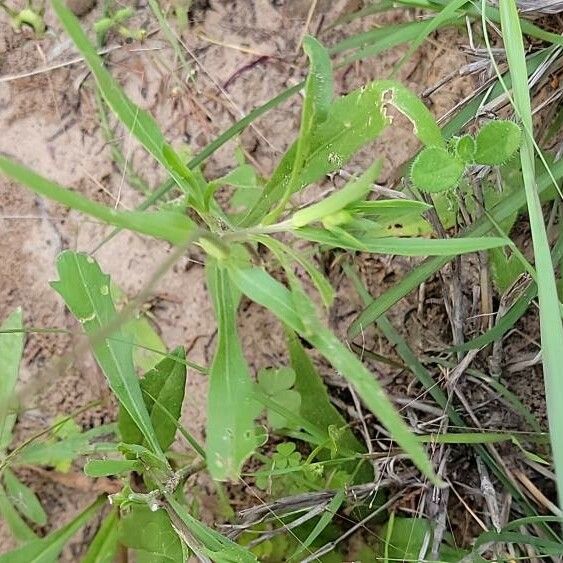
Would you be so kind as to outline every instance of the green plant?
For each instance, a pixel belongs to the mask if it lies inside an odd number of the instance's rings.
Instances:
[[[35,539],[22,517],[39,524],[45,517],[33,494],[14,478],[8,467],[20,460],[66,468],[81,454],[89,457],[83,471],[92,478],[111,476],[119,480],[123,489],[111,497],[111,507],[85,557],[86,561],[112,560],[120,545],[133,550],[138,561],[184,561],[192,554],[204,561],[256,561],[258,554],[200,522],[187,501],[184,488],[191,475],[204,469],[217,481],[236,481],[251,476],[258,487],[277,497],[333,489],[334,495],[319,512],[301,522],[292,514],[269,527],[271,533],[298,522],[297,545],[284,541],[264,547],[264,558],[274,552],[296,558],[335,540],[327,531],[335,513],[345,504],[346,488],[379,478],[363,444],[331,402],[326,388],[302,342],[306,342],[340,374],[405,455],[435,488],[443,485],[423,446],[435,438],[413,433],[378,381],[356,354],[335,335],[323,318],[335,295],[330,282],[296,243],[306,240],[317,248],[412,256],[433,256],[376,301],[371,299],[350,268],[345,267],[367,307],[349,328],[352,339],[375,320],[384,336],[395,345],[401,359],[459,431],[468,424],[384,314],[399,299],[450,260],[463,253],[492,250],[498,258],[509,240],[500,226],[513,222],[525,199],[519,190],[506,191],[497,201],[484,200],[486,214],[457,238],[429,238],[418,234],[438,236],[423,215],[434,210],[448,227],[453,214],[439,193],[457,186],[472,165],[499,166],[504,179],[511,173],[507,161],[520,150],[528,204],[533,214],[534,236],[546,269],[551,256],[539,222],[542,214],[530,184],[534,165],[529,108],[521,91],[519,97],[521,127],[512,121],[491,120],[473,136],[459,133],[470,118],[466,113],[441,131],[421,100],[395,80],[377,80],[341,97],[333,96],[331,55],[315,38],[305,37],[303,45],[310,67],[305,83],[281,95],[241,121],[190,162],[166,140],[152,116],[133,104],[118,86],[62,0],[52,0],[57,15],[91,69],[101,97],[126,128],[171,177],[136,211],[116,211],[53,182],[0,155],[0,171],[37,193],[108,224],[168,242],[176,248],[159,271],[160,275],[192,244],[205,251],[207,283],[218,325],[215,354],[210,367],[193,365],[180,347],[169,352],[145,320],[132,318],[141,303],[137,299],[119,308],[120,294],[92,256],[68,250],[60,254],[57,264],[59,279],[52,284],[87,335],[95,358],[119,404],[119,423],[83,433],[69,418],[55,422],[46,442],[31,442],[3,457],[3,484],[10,495],[26,499],[20,509],[2,500],[0,507],[16,535],[28,543],[0,560],[28,561],[44,551],[55,558],[68,538],[103,505],[102,498],[69,523],[45,538]],[[412,186],[435,194],[433,206],[410,195],[412,199],[374,200],[369,196],[382,168],[379,160],[322,200],[296,208],[292,197],[344,166],[359,151],[391,125],[390,110],[404,114],[423,147],[411,166]],[[199,164],[258,115],[302,88],[304,95],[299,134],[267,180],[238,154],[238,165],[223,177],[208,181]],[[254,382],[237,330],[237,314],[243,296],[266,308],[282,323],[287,334],[290,365],[263,369]],[[436,19],[369,36],[342,43],[332,53],[358,48],[344,62],[380,52],[380,40],[395,45],[411,36],[415,48],[430,32],[459,18],[465,3],[423,2],[430,9],[443,8]],[[373,549],[382,559],[417,558],[433,531],[427,520],[391,517],[382,531],[385,541]],[[206,373],[209,380],[206,443],[201,446],[179,423],[188,366]],[[471,443],[514,497],[525,514],[534,511],[483,445],[506,439],[502,434],[487,436],[467,431],[441,435],[436,443]],[[4,351],[0,332],[0,356],[5,353],[10,371],[0,389],[3,398],[13,396],[24,331],[16,313],[2,329],[17,328]],[[551,275],[538,271],[536,279],[541,304],[553,304],[560,325],[559,304],[553,297]],[[132,14],[127,7],[97,22],[98,40]],[[435,548],[445,562],[466,555],[444,539]],[[554,371],[554,351],[559,334],[553,314],[547,322],[556,335],[548,345],[547,367]],[[539,191],[547,191],[551,175],[562,176],[560,162],[538,179]],[[518,50],[509,61],[524,81],[529,70]],[[482,335],[479,343],[504,333],[518,317],[521,307],[492,334]],[[318,294],[320,307],[295,272],[295,264],[304,271]],[[170,450],[178,431],[190,449],[184,456]],[[228,204],[221,205],[216,193],[226,186],[236,189]],[[259,247],[268,250],[272,266],[267,271],[257,259]],[[514,25],[514,14],[503,7],[498,15],[503,26]],[[526,25],[527,33],[556,42],[558,38]],[[267,455],[259,449],[270,439],[260,421],[276,440]],[[250,458],[260,463],[258,471],[243,473]],[[149,4],[168,33],[158,2]],[[177,197],[166,204],[158,199],[173,188]],[[6,411],[0,419],[11,427],[14,414]],[[509,541],[515,537],[503,533],[492,540]],[[483,5],[482,13],[494,18],[496,13]],[[355,508],[374,507],[373,498]],[[531,291],[523,301],[525,309],[533,297]],[[385,510],[378,500],[375,512]],[[555,554],[553,544],[541,540]]]
[[[474,165],[504,165],[517,151],[521,142],[521,130],[518,125],[510,121],[495,120],[488,123],[482,127],[474,137],[467,135],[452,138],[447,148],[436,146],[427,147],[418,154],[412,165],[410,174],[413,185],[421,190],[432,193],[440,192],[457,186],[467,166]]]
[[[20,31],[25,26],[30,27],[34,32],[36,36],[41,37],[45,33],[46,25],[43,17],[44,15],[44,5],[43,1],[38,8],[33,6],[33,0],[27,0],[26,7],[18,11],[11,8],[2,0],[0,3],[0,8],[3,8],[10,18],[10,22],[12,26],[16,31]]]

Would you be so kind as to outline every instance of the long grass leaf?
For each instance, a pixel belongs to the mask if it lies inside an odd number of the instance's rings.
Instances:
[[[88,199],[80,194],[49,180],[27,168],[5,157],[0,154],[0,172],[24,185],[37,194],[95,218],[105,223],[147,235],[179,245],[186,242],[194,228],[194,223],[183,214],[171,211],[148,212],[144,211],[118,211]]]
[[[524,138],[520,154],[535,260],[540,310],[540,326],[548,418],[552,442],[553,459],[556,472],[560,505],[563,506],[563,404],[562,397],[563,373],[560,366],[561,350],[563,346],[563,326],[559,310],[559,302],[553,265],[538,192],[536,184],[535,168],[534,142],[531,135],[533,128],[531,104],[527,82],[524,47],[518,12],[514,0],[501,0],[499,6],[502,31],[508,63],[513,77],[513,93],[515,108],[524,125]]]
[[[52,563],[58,560],[60,554],[64,546],[80,528],[81,528],[97,513],[106,501],[106,497],[100,497],[70,522],[52,533],[41,539],[35,539],[12,551],[0,555],[0,563]]]
[[[414,269],[398,283],[392,286],[363,310],[350,326],[348,333],[349,338],[354,338],[361,333],[363,327],[371,325],[377,318],[450,261],[455,255],[445,256],[439,256],[428,259]],[[515,190],[506,197],[489,212],[497,223],[501,223],[513,214],[519,211],[526,203],[526,196],[523,190]],[[460,237],[468,236],[480,237],[494,229],[494,225],[485,215],[471,227],[462,233]],[[546,193],[551,186],[551,177],[546,173],[542,173],[537,180],[537,190],[539,194]],[[563,158],[552,165],[551,171],[556,178],[561,178],[563,174]]]

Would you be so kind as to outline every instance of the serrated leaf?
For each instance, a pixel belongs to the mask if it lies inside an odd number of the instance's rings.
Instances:
[[[139,563],[176,563],[184,560],[181,542],[173,527],[167,514],[164,510],[151,511],[148,506],[133,505],[128,513],[119,520],[119,542],[135,551],[135,560]]]
[[[17,479],[17,478],[8,468],[4,472],[4,483],[11,502],[17,509],[17,510],[29,520],[43,527],[47,522],[47,516],[36,495],[30,488]]]
[[[516,123],[506,120],[496,120],[488,123],[480,129],[475,138],[476,147],[475,154],[475,162],[484,165],[501,165],[511,158],[516,152],[520,145],[522,137],[522,132],[520,128]]]
[[[84,467],[84,472],[87,476],[95,478],[100,477],[117,475],[128,472],[135,471],[140,471],[143,469],[143,465],[139,461],[133,460],[119,460],[107,459],[105,460],[91,460],[86,463]]]
[[[60,280],[50,285],[63,297],[67,306],[81,323],[87,335],[94,339],[111,323],[116,320],[116,310],[109,290],[110,284],[109,276],[103,273],[96,261],[87,255],[66,250],[58,256],[57,265]],[[144,401],[140,385],[133,366],[131,345],[120,330],[114,330],[110,336],[97,341],[93,339],[93,353],[117,398],[141,430],[152,450],[163,458],[164,456]]]
[[[465,165],[463,161],[452,155],[445,149],[441,147],[427,147],[420,152],[415,159],[411,168],[410,176],[413,184],[419,189],[431,193],[438,193],[456,186],[460,179],[465,169]]]
[[[10,444],[12,437],[12,429],[16,419],[16,413],[8,412],[14,408],[10,403],[13,397],[18,376],[20,363],[22,355],[25,335],[23,331],[23,316],[21,308],[18,308],[6,318],[0,327],[0,453]],[[3,331],[17,331],[15,332],[1,332]]]
[[[185,353],[183,347],[178,347],[170,355],[159,362],[153,369],[146,373],[140,384],[145,404],[159,443],[163,451],[167,450],[172,443],[177,429],[175,422],[179,419],[184,396],[186,376]],[[121,407],[119,417],[119,426],[122,438],[125,442],[133,444],[143,444],[143,434],[125,409]]]
[[[253,398],[253,386],[247,364],[238,338],[236,324],[236,315],[240,294],[231,283],[226,271],[210,260],[207,265],[208,286],[213,300],[218,326],[218,342],[209,376],[207,438],[207,461],[209,470],[213,478],[221,480],[236,479],[239,475],[242,464],[253,452],[257,446],[257,438],[254,420],[260,410]]]
[[[115,555],[117,550],[118,532],[118,512],[115,508],[103,521],[92,541],[91,541],[85,554],[80,563],[113,563],[115,560]]]
[[[71,537],[91,519],[98,511],[106,501],[105,497],[100,497],[93,503],[71,521],[54,532],[43,538],[31,540],[22,546],[9,552],[0,555],[0,563],[56,563],[62,550]]]

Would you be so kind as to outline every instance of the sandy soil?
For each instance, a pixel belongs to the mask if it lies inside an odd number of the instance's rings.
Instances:
[[[304,29],[308,2],[292,1],[243,0],[224,2],[196,2],[193,27],[184,33],[186,68],[178,61],[161,31],[153,34],[142,44],[125,44],[112,36],[108,44],[119,47],[106,57],[109,67],[134,101],[154,114],[171,142],[184,143],[195,153],[247,111],[301,79],[306,69],[304,58],[295,54]],[[95,105],[93,83],[83,64],[65,65],[55,70],[34,71],[70,60],[75,54],[52,14],[48,10],[49,33],[40,41],[27,32],[15,35],[4,16],[0,16],[0,150],[50,178],[104,203],[133,207],[142,199],[112,163],[110,147],[101,130]],[[48,283],[56,277],[54,264],[57,253],[66,248],[91,251],[109,230],[67,209],[40,200],[21,187],[0,178],[0,319],[21,304],[28,327],[78,328]],[[59,334],[28,335],[21,379],[22,386],[40,379],[41,392],[25,397],[25,409],[18,418],[15,443],[49,425],[58,414],[71,412],[106,393],[104,381],[90,356],[77,357],[69,371],[44,378],[54,358],[72,351],[73,337]],[[159,282],[150,306],[156,326],[168,346],[185,345],[193,361],[208,363],[214,347],[215,324],[199,259],[195,252],[182,258]],[[95,253],[102,267],[132,297],[141,290],[170,251],[166,245],[123,232]],[[298,129],[300,103],[297,97],[269,113],[241,136],[240,144],[266,175]],[[279,324],[253,304],[245,303],[240,314],[241,335],[252,369],[284,362],[284,349]],[[434,37],[427,47],[402,68],[400,79],[419,93],[466,60],[454,47],[462,41],[450,32]],[[65,484],[31,471],[22,471],[20,476],[36,490],[50,517],[45,533],[67,520],[95,495],[83,480],[69,478]],[[386,157],[385,177],[412,154],[417,144],[406,128],[394,128],[349,167],[352,172],[378,154]],[[404,51],[398,50],[336,72],[336,88],[341,94],[373,79],[387,76]],[[329,31],[325,29],[339,11],[353,8],[353,2],[321,2],[308,27],[329,44],[345,35],[384,22],[387,15]],[[200,438],[205,425],[206,380],[195,371],[189,372],[183,421]],[[133,169],[154,189],[164,178],[163,173],[119,127],[116,136]],[[409,266],[405,260],[377,260],[370,267],[372,287],[377,293],[402,275]],[[438,116],[468,92],[469,81],[452,83],[429,101]],[[224,174],[234,163],[232,142],[210,158],[204,169],[209,179]],[[78,421],[85,429],[112,419],[116,414],[111,407],[99,407],[79,416]],[[345,319],[360,306],[343,287],[335,315]],[[65,560],[75,560],[95,528],[84,530],[65,553]],[[156,31],[155,19],[142,1],[136,21]],[[90,11],[82,5],[83,24],[88,27],[99,16],[100,6]],[[0,551],[6,551],[13,543],[0,523]],[[448,338],[443,312],[438,306],[437,314]],[[438,346],[442,338],[439,331],[432,333]],[[81,473],[78,463],[70,475]]]

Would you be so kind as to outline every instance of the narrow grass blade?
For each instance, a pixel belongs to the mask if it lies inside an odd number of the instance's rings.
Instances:
[[[497,237],[436,239],[416,238],[400,238],[364,236],[355,236],[356,242],[352,239],[342,237],[338,234],[323,230],[311,228],[303,228],[295,231],[296,235],[302,238],[335,248],[342,248],[380,254],[388,254],[406,256],[448,256],[469,253],[505,246],[508,239]]]
[[[83,527],[101,508],[106,501],[106,496],[99,498],[76,517],[72,521],[45,537],[40,539],[35,539],[12,551],[0,555],[0,563],[52,563],[57,560],[65,545],[79,529]]]
[[[15,390],[23,349],[25,333],[23,331],[23,317],[22,310],[18,308],[6,318],[0,327],[0,452],[4,451],[10,444],[12,437],[12,429],[16,419],[16,414],[8,412],[10,408],[10,402]],[[20,331],[22,332],[1,332],[9,330]]]
[[[52,286],[61,296],[70,310],[81,323],[86,333],[92,337],[104,330],[116,317],[116,310],[109,290],[110,286],[109,276],[103,273],[97,263],[87,255],[70,251],[65,251],[59,255],[57,265],[60,281],[52,282]],[[119,340],[106,338],[94,346],[94,355],[117,398],[141,430],[150,447],[155,454],[164,457],[143,398],[139,382],[134,369],[132,357],[132,348],[120,332],[116,331],[111,335]]]
[[[199,186],[189,171],[187,177],[179,174],[175,168],[170,165],[170,160],[166,154],[166,149],[169,154],[174,152],[163,136],[156,122],[149,113],[143,110],[130,101],[105,67],[102,60],[82,29],[78,20],[62,0],[52,0],[53,8],[66,31],[75,44],[93,73],[99,88],[106,102],[119,119],[139,141],[148,152],[168,171],[175,181],[190,197],[196,207],[202,208],[202,195],[199,190]]]
[[[218,325],[218,341],[214,359],[209,374],[207,441],[206,459],[212,477],[219,480],[238,479],[243,462],[253,453],[258,444],[254,420],[261,410],[253,398],[253,387],[248,367],[237,334],[236,313],[240,297],[237,290],[233,287],[225,270],[213,262],[208,262],[208,287],[213,299]]]
[[[556,472],[560,506],[563,506],[563,403],[561,391],[563,382],[560,361],[563,344],[563,326],[559,310],[559,304],[553,264],[536,183],[532,114],[527,78],[524,48],[518,12],[514,0],[502,0],[499,5],[502,31],[508,63],[513,77],[513,93],[515,108],[524,126],[524,138],[520,154],[535,260],[540,311],[540,325],[547,407],[552,444],[553,459]]]
[[[443,257],[439,256],[428,259],[418,266],[398,283],[391,287],[364,309],[349,327],[348,336],[354,338],[361,333],[363,327],[369,326],[382,314],[417,287],[456,256],[453,255]],[[521,209],[526,203],[526,196],[523,190],[516,190],[510,194],[492,209],[490,213],[496,223],[500,224],[506,219]],[[461,234],[459,238],[467,236],[478,237],[482,236],[494,229],[494,224],[485,216]],[[539,194],[547,192],[552,186],[550,176],[544,172],[539,177],[537,181],[537,189]],[[551,171],[555,178],[561,178],[563,174],[563,158],[552,165]]]
[[[305,256],[300,252],[272,237],[258,235],[253,238],[264,245],[273,253],[284,268],[290,266],[290,261],[292,260],[301,266],[307,273],[320,295],[326,307],[330,307],[334,299],[334,289],[322,272]]]
[[[450,401],[442,389],[434,380],[430,373],[414,353],[404,338],[393,326],[386,316],[382,314],[376,318],[375,322],[383,334],[396,349],[397,353],[429,394],[444,411],[455,426],[459,428],[469,428],[463,418],[452,405]],[[526,497],[522,495],[485,447],[479,443],[474,445],[478,454],[500,481],[527,515],[536,515],[535,508]],[[371,297],[350,265],[345,264],[343,268],[352,281],[356,290],[361,297],[364,303],[369,303]],[[555,537],[557,537],[551,529],[546,527],[546,532]]]
[[[438,482],[425,452],[397,412],[378,381],[346,346],[342,344],[334,334],[317,322],[313,331],[304,324],[290,291],[260,268],[251,268],[243,269],[234,267],[229,270],[230,277],[238,288],[250,298],[268,309],[289,327],[311,343],[356,389],[363,401],[389,431],[392,436],[408,455],[416,466],[434,482]]]
[[[57,202],[95,218],[105,223],[147,235],[179,245],[185,243],[194,228],[194,224],[185,214],[169,211],[146,212],[138,211],[118,211],[88,199],[80,194],[47,179],[27,168],[7,158],[0,155],[0,172],[26,186],[35,193],[51,200]]]

